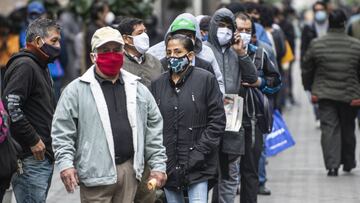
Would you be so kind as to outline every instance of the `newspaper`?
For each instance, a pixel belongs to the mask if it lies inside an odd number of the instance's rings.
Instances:
[[[224,100],[224,107],[226,115],[226,126],[225,131],[228,131],[239,132],[240,128],[241,128],[243,112],[243,98],[239,96],[236,94],[226,94]]]

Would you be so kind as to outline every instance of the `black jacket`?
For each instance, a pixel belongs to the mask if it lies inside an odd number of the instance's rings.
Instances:
[[[213,179],[217,173],[218,159],[218,150],[220,137],[223,133],[226,125],[225,120],[226,120],[222,96],[215,76],[210,73],[199,68],[189,67],[184,76],[180,79],[176,85],[171,80],[169,71],[163,74],[159,79],[152,83],[152,92],[161,112],[164,121],[163,138],[168,158],[167,167],[168,180],[165,186],[170,189],[182,189],[187,185],[206,180]]]
[[[204,60],[200,58],[195,56],[195,67],[201,68],[210,72],[214,75],[215,75],[213,68],[210,62]],[[168,71],[169,67],[168,69],[168,64],[166,58],[164,58],[160,61],[162,65],[164,71]]]
[[[302,61],[305,54],[309,47],[310,43],[313,39],[318,37],[315,29],[315,25],[313,24],[309,25],[305,25],[302,32],[301,37],[301,61]]]
[[[52,88],[53,84],[47,66],[47,61],[42,60],[33,52],[27,50],[23,50],[11,58],[8,63],[4,78],[4,89],[2,99],[11,119],[10,129],[13,136],[23,148],[25,158],[32,155],[30,147],[36,145],[40,139],[45,143],[48,157],[53,159],[53,155],[51,143],[51,126],[55,105],[54,93]]]

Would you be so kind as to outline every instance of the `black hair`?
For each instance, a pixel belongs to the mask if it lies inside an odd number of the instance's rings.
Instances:
[[[237,13],[236,15],[236,19],[238,18],[244,21],[245,21],[249,20],[251,23],[251,35],[254,36],[252,35],[256,34],[256,30],[254,21],[252,19],[248,14],[240,12],[241,13]]]
[[[327,4],[325,2],[321,1],[317,1],[313,4],[312,9],[314,12],[315,10],[316,5],[319,5],[323,6],[326,11],[327,9]]]
[[[57,24],[55,20],[53,20],[45,18],[39,18],[35,20],[28,26],[28,27],[26,31],[26,42],[33,42],[37,36],[40,36],[42,38],[48,37],[49,31],[49,30],[54,29],[56,29],[59,33],[61,29],[59,24]]]
[[[234,14],[241,12],[245,12],[245,8],[242,3],[237,2],[233,2],[231,3],[226,6],[224,6],[228,9]]]
[[[185,35],[179,34],[169,34],[166,39],[166,48],[167,46],[169,41],[172,40],[179,40],[182,45],[183,43],[184,48],[189,52],[194,51],[194,49],[195,47],[193,42],[192,39]]]
[[[199,25],[200,29],[201,30],[205,31],[209,31],[209,27],[211,19],[211,16],[204,16],[200,21]]]
[[[95,1],[92,5],[90,9],[90,18],[93,20],[98,20],[98,15],[100,12],[104,12],[106,6],[108,6],[108,2],[104,0],[98,0],[100,1]]]
[[[329,28],[345,28],[345,26],[347,19],[345,12],[341,9],[334,9],[329,15]]]
[[[134,26],[136,25],[143,24],[143,20],[137,18],[129,17],[124,17],[120,22],[117,28],[122,35],[131,35],[134,30]]]
[[[274,13],[273,8],[269,5],[265,5],[267,6],[262,6],[260,10],[260,20],[261,24],[265,27],[272,27],[272,26],[274,22]]]
[[[243,5],[245,9],[246,12],[249,13],[250,13],[255,10],[258,12],[260,12],[260,8],[259,4],[258,4],[254,2],[244,2]]]

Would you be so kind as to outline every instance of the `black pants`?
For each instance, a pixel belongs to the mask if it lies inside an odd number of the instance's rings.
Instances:
[[[7,189],[0,188],[0,203],[1,203],[5,194],[6,190]]]
[[[240,203],[257,203],[257,196],[259,184],[258,169],[259,161],[263,147],[263,135],[257,127],[255,129],[255,143],[252,143],[252,134],[251,127],[245,127],[245,154],[241,157],[240,166],[241,182]]]
[[[355,130],[355,120],[357,113],[358,108],[351,106],[347,103],[331,100],[319,100],[319,111],[321,126],[321,142],[326,169],[337,168],[342,164],[343,164],[345,168],[351,169],[355,167],[355,149],[356,145]]]

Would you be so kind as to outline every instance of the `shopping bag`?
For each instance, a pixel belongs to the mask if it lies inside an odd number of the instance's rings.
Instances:
[[[273,156],[295,145],[295,142],[292,137],[290,132],[287,127],[285,122],[282,117],[279,111],[275,110],[273,114],[273,125],[272,132],[266,135],[265,144],[265,152],[266,156]]]

